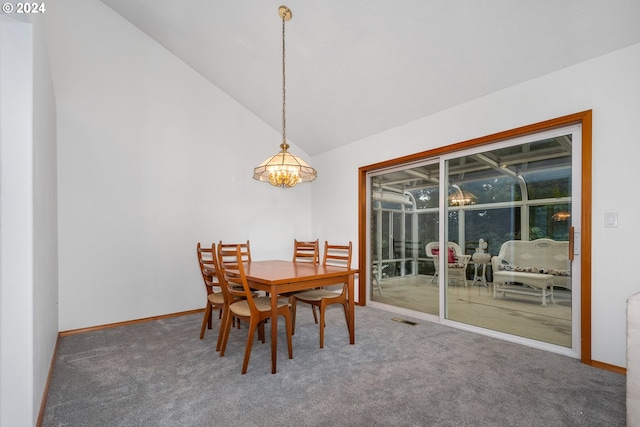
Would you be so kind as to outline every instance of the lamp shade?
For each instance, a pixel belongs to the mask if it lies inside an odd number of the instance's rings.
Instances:
[[[476,204],[478,199],[473,193],[466,191],[462,190],[458,190],[448,196],[448,204],[451,206],[456,206],[471,205]]]
[[[262,162],[259,166],[254,168],[254,173],[253,178],[260,181],[269,182],[271,185],[279,187],[293,187],[299,183],[313,181],[317,176],[317,171],[300,158],[287,151],[288,144],[281,144],[282,151]]]

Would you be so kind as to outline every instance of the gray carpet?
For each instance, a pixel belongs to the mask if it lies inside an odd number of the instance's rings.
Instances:
[[[344,317],[339,308],[328,309],[325,349],[318,349],[318,330],[307,307],[300,307],[294,343],[294,359],[287,358],[283,327],[279,328],[278,374],[271,375],[270,345],[255,342],[247,375],[240,375],[247,329],[233,329],[225,357],[220,358],[215,351],[216,329],[208,330],[203,341],[198,339],[201,315],[188,315],[64,337],[60,339],[42,426],[485,426],[623,426],[625,422],[625,376],[587,366],[574,359],[423,321],[414,326],[390,320],[397,315],[370,307],[356,307],[356,345],[349,345]]]

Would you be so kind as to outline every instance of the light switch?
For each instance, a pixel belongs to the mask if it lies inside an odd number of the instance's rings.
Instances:
[[[608,212],[610,213],[605,213],[605,227],[608,228],[617,228],[618,226],[618,213],[616,212]]]

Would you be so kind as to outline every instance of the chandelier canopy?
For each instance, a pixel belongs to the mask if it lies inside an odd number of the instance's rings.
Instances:
[[[253,178],[260,181],[268,182],[272,185],[278,187],[289,188],[293,187],[299,183],[312,181],[316,179],[317,175],[317,171],[303,160],[288,151],[289,146],[286,135],[286,91],[285,54],[285,22],[292,18],[292,12],[287,6],[280,6],[278,10],[279,15],[282,19],[282,142],[280,145],[281,151],[275,155],[268,158],[255,168]]]

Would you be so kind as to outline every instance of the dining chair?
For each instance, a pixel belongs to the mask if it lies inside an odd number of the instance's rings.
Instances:
[[[200,339],[204,339],[205,329],[212,329],[212,314],[213,310],[220,310],[220,319],[224,308],[225,302],[218,278],[217,259],[215,244],[212,244],[211,248],[206,248],[202,247],[200,241],[197,244],[197,254],[199,266],[207,294],[207,300],[204,313],[200,335]]]
[[[251,262],[251,257],[250,242],[248,239],[245,243],[224,243],[220,240],[219,245],[222,245],[223,249],[229,249],[235,252],[236,245],[241,247],[242,262]],[[265,294],[268,296],[268,293]]]
[[[229,249],[235,252],[236,246],[240,246],[241,250],[242,262],[251,262],[251,257],[250,242],[248,239],[245,243],[223,243],[221,240],[219,243],[224,250]]]
[[[230,297],[229,310],[230,315],[225,317],[220,354],[222,358],[225,352],[231,327],[231,315],[249,323],[248,334],[242,370],[242,374],[246,374],[256,329],[258,329],[259,339],[265,343],[264,326],[265,322],[271,315],[271,301],[269,297],[256,297],[250,288],[246,277],[243,262],[243,257],[241,245],[236,245],[235,251],[227,246],[218,245],[218,256],[221,284]],[[285,317],[285,324],[289,358],[293,359],[292,342],[292,330],[290,309],[287,301],[278,300],[277,315]]]
[[[303,262],[319,264],[320,255],[319,246],[319,239],[312,241],[299,241],[294,238],[293,262]],[[294,291],[292,292],[287,292],[279,295],[289,298],[289,302],[292,307],[293,303],[293,295],[302,291]],[[318,322],[315,306],[312,306],[312,311],[315,323],[317,324]]]
[[[312,262],[319,265],[319,238],[314,241],[299,241],[295,238],[294,241],[293,262]]]
[[[318,307],[320,312],[319,321],[320,348],[324,347],[324,333],[325,323],[324,319],[326,307],[333,304],[340,304],[343,306],[347,327],[349,329],[350,320],[349,316],[347,296],[348,292],[348,284],[344,283],[340,292],[327,289],[317,289],[296,293],[293,297],[292,305],[291,309],[292,313],[292,334],[295,334],[296,309],[298,301],[309,304],[313,307]],[[345,245],[331,245],[325,241],[323,261],[323,265],[334,265],[349,268],[351,264],[352,252],[352,241]]]

